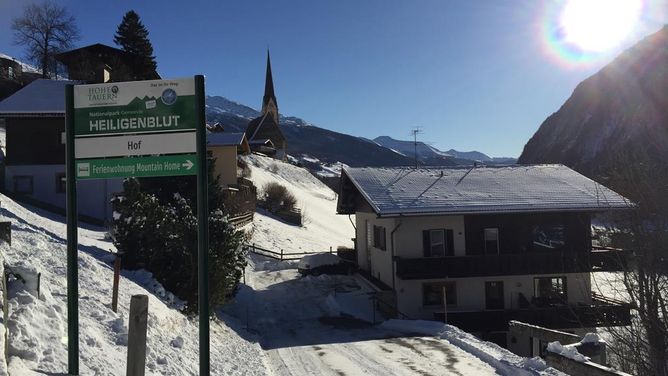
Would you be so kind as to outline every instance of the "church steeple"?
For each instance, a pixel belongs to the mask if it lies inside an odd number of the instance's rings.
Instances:
[[[274,91],[273,81],[270,58],[269,50],[267,50],[267,63],[266,70],[265,89],[263,99],[262,110],[262,114],[271,113],[271,114],[278,125],[278,109],[277,102]]]

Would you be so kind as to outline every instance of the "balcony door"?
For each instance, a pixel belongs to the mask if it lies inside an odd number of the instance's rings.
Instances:
[[[492,281],[490,282],[485,282],[485,292],[486,310],[499,310],[505,308],[504,301],[504,296],[503,281]]]

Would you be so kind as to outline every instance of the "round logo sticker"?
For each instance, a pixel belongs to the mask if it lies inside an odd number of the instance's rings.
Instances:
[[[111,89],[112,93],[117,94],[118,92],[119,91],[117,86],[115,85],[111,87]]]
[[[162,102],[166,105],[171,105],[175,103],[177,99],[177,95],[176,93],[173,89],[169,88],[165,90],[164,90],[161,96],[161,98]]]

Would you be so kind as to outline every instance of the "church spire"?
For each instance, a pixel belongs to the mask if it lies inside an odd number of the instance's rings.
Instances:
[[[265,89],[263,98],[262,113],[272,112],[272,114],[278,123],[278,113],[277,102],[274,91],[273,81],[270,58],[269,50],[267,50],[267,61],[266,72]]]

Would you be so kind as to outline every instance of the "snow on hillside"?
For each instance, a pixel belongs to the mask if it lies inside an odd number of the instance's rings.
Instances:
[[[79,227],[79,273],[80,371],[82,375],[125,375],[129,304],[132,294],[145,294],[149,296],[147,375],[196,375],[198,371],[198,324],[174,309],[182,303],[163,288],[145,271],[123,271],[120,284],[118,313],[114,313],[110,307],[113,271],[110,265],[114,258],[115,247],[105,238],[105,232],[98,228]],[[11,283],[9,290],[9,340],[8,349],[10,374],[23,375],[64,374],[67,368],[66,228],[64,218],[19,204],[0,194],[0,218],[12,222],[12,246],[4,250],[5,264],[16,270],[41,272],[40,294],[18,282]],[[211,320],[211,368],[214,375],[267,375],[262,351],[257,344],[244,339],[222,321]]]
[[[302,210],[303,218],[303,226],[296,226],[285,223],[263,211],[258,211],[253,222],[252,235],[252,242],[261,247],[275,251],[282,249],[287,253],[326,251],[331,247],[335,250],[337,246],[343,246],[352,247],[353,227],[348,217],[336,214],[336,194],[307,170],[282,161],[258,155],[251,155],[245,157],[251,169],[251,174],[250,178],[258,188],[258,192],[260,196],[264,185],[270,182],[276,182],[283,185],[296,197],[298,202],[297,206]]]

